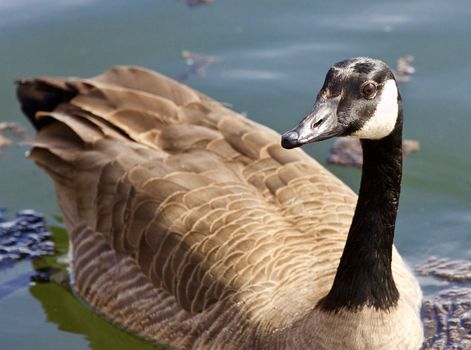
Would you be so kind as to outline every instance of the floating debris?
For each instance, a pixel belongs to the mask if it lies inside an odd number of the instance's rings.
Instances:
[[[46,226],[43,216],[39,213],[32,210],[25,210],[18,212],[15,219],[10,221],[5,221],[3,214],[5,210],[0,210],[0,267],[5,263],[9,263],[26,258],[35,258],[46,255],[53,255],[55,250],[54,244],[50,239],[51,235]]]
[[[23,136],[25,131],[24,128],[17,124],[13,122],[0,122],[0,132],[6,131],[10,131],[17,136]]]
[[[432,276],[449,281],[457,281],[455,282],[470,281],[471,283],[471,261],[461,260],[455,260],[455,261],[443,258],[432,256],[424,263],[417,267],[417,272],[424,276]]]
[[[30,276],[30,281],[36,283],[55,283],[64,287],[70,288],[70,277],[66,269],[60,269],[53,267],[45,267],[40,269],[35,269],[34,274]]]
[[[202,5],[206,5],[211,3],[215,0],[180,0],[190,7],[194,7]]]
[[[471,288],[465,287],[453,287],[440,292],[432,297],[427,299],[423,302],[421,315],[424,326],[424,331],[425,341],[422,349],[471,349]]]
[[[425,276],[430,276],[450,282],[451,286],[424,300],[422,306],[422,318],[424,326],[425,341],[422,349],[471,349],[471,261],[459,260],[454,261],[447,259],[435,257],[431,257],[424,263],[417,267],[418,273]]]
[[[24,137],[24,132],[25,134],[24,128],[15,123],[9,122],[0,122],[0,157],[2,154],[2,149],[13,144],[12,138],[11,137],[23,139]],[[8,136],[4,135],[7,134]]]
[[[412,65],[415,59],[412,55],[408,55],[403,57],[398,58],[398,59],[396,63],[396,68],[397,69],[393,70],[395,76],[398,83],[405,83],[411,80],[411,76],[415,73],[415,69]]]
[[[67,255],[68,247],[68,238],[65,229],[60,227],[52,227],[48,230],[42,215],[32,210],[24,210],[18,213],[16,219],[10,221],[6,221],[3,215],[5,210],[0,210],[0,272],[7,269],[13,268],[20,259],[31,258],[31,270],[22,273],[8,280],[0,282],[0,300],[15,292],[32,284],[53,282],[62,286],[68,289],[70,287],[69,278],[67,270],[67,262],[62,259]]]
[[[215,56],[211,56],[193,52],[184,49],[181,53],[182,58],[184,59],[189,69],[178,76],[176,80],[183,81],[188,80],[191,76],[195,75],[200,76],[204,76],[209,66],[213,64],[221,61],[221,58]]]
[[[351,166],[361,168],[363,162],[363,158],[361,145],[359,139],[349,138],[340,138],[335,141],[331,148],[327,160],[328,164],[333,164],[347,166]],[[406,156],[413,152],[420,150],[420,142],[413,140],[403,140],[403,152],[404,156]]]

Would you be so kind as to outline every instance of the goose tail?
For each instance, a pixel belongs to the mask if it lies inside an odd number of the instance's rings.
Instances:
[[[38,111],[52,111],[59,105],[67,102],[77,95],[78,92],[76,87],[70,84],[67,84],[66,80],[54,78],[27,78],[16,81],[17,87],[17,97],[20,102],[21,108],[23,112],[28,118],[37,131],[42,128],[46,123],[44,119],[40,120],[35,117]]]

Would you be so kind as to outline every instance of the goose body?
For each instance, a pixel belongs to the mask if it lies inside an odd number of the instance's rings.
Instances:
[[[198,92],[154,72],[140,68],[119,66],[91,79],[33,78],[19,81],[18,95],[23,109],[38,130],[29,156],[53,178],[71,242],[73,285],[77,295],[100,314],[127,330],[156,343],[179,349],[418,349],[422,341],[422,329],[418,313],[421,297],[418,283],[393,246],[389,243],[392,292],[374,289],[378,281],[364,284],[352,278],[349,286],[341,274],[354,276],[363,267],[347,256],[346,242],[358,197],[343,183],[300,149],[287,150],[281,147],[279,134],[240,115]],[[399,111],[383,104],[386,121],[379,127],[365,121],[366,129],[350,131],[362,137],[370,133],[391,132]],[[305,125],[283,137],[284,147],[294,147],[311,140],[299,141]],[[363,254],[364,248],[359,245],[357,255]]]

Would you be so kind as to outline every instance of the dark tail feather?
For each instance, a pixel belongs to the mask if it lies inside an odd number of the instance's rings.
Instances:
[[[78,92],[74,86],[61,79],[41,78],[35,79],[23,79],[17,81],[17,97],[20,102],[22,110],[36,129],[39,130],[51,121],[47,119],[36,120],[35,116],[36,112],[41,111],[53,111],[59,104],[70,101]]]

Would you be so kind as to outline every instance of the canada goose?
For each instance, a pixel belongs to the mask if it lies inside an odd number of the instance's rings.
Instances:
[[[383,62],[367,58],[356,58],[337,63],[329,70],[311,113],[294,129],[282,136],[283,147],[291,148],[337,136],[360,137],[364,152],[363,176],[356,209],[357,196],[343,183],[300,149],[286,150],[281,147],[279,134],[246,118],[204,95],[157,73],[135,67],[116,67],[92,79],[33,78],[19,81],[18,94],[23,110],[38,130],[29,156],[53,178],[66,225],[70,233],[73,279],[75,292],[97,312],[126,329],[154,342],[184,349],[419,349],[423,336],[419,313],[421,292],[416,280],[393,246],[393,239],[401,176],[402,103],[392,72]]]

